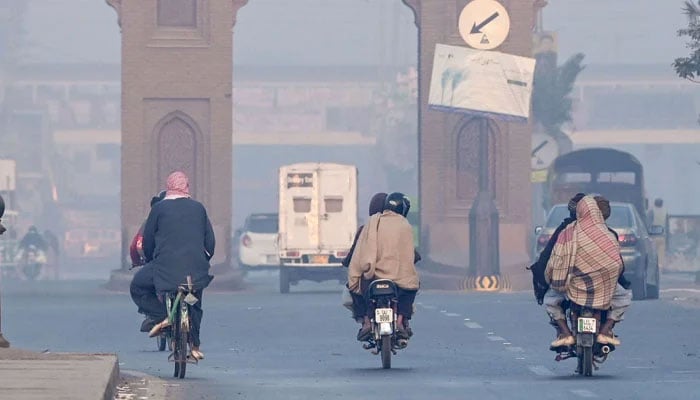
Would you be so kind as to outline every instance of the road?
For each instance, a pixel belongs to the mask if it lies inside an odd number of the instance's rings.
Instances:
[[[336,284],[302,284],[287,295],[277,294],[274,274],[251,276],[252,288],[249,292],[229,294],[204,294],[203,348],[207,358],[197,366],[190,366],[186,380],[171,379],[172,365],[166,362],[166,354],[155,351],[155,342],[137,331],[141,320],[126,294],[108,293],[99,288],[99,281],[73,281],[3,284],[4,332],[14,346],[34,350],[101,352],[118,352],[122,370],[134,370],[162,378],[173,399],[323,399],[362,398],[401,399],[561,399],[563,395],[571,399],[696,399],[700,381],[700,340],[697,335],[697,308],[680,307],[697,292],[664,291],[662,300],[635,302],[617,331],[624,343],[591,379],[574,376],[575,361],[556,362],[547,347],[554,333],[542,308],[536,305],[530,293],[490,294],[421,293],[417,299],[418,309],[413,325],[416,334],[407,348],[394,357],[393,370],[381,370],[379,358],[362,349],[354,339],[358,327],[340,305],[340,293]],[[691,279],[677,276],[666,280],[682,288]]]

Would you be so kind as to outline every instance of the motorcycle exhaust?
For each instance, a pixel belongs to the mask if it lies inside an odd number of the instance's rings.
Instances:
[[[605,354],[609,354],[611,351],[610,347],[607,345],[603,345],[601,348],[602,353]]]

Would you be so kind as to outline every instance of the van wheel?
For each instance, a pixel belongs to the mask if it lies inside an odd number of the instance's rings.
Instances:
[[[279,279],[280,293],[284,294],[289,293],[290,287],[289,276],[289,272],[286,267],[281,267],[279,271]]]
[[[647,298],[647,288],[646,284],[645,279],[637,279],[633,281],[631,287],[633,296],[633,300],[643,300]]]

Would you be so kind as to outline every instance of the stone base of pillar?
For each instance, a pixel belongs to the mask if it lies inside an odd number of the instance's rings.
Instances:
[[[9,348],[10,346],[10,342],[6,340],[1,332],[0,333],[0,348]]]
[[[242,275],[240,271],[226,265],[216,265],[211,268],[210,273],[215,277],[210,285],[207,289],[209,291],[239,291],[245,289],[245,283]],[[118,269],[111,272],[109,281],[104,286],[105,289],[118,292],[128,292],[131,281],[137,269],[130,270]]]

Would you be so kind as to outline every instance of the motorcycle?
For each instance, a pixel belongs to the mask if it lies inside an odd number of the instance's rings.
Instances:
[[[36,280],[41,274],[47,262],[46,254],[34,245],[30,245],[25,249],[20,249],[16,256],[17,262],[16,273],[21,279],[32,280]]]
[[[363,346],[364,349],[371,350],[371,353],[376,355],[381,354],[382,367],[385,369],[391,369],[391,356],[397,354],[396,350],[407,348],[408,340],[397,336],[397,329],[398,289],[396,285],[393,281],[386,279],[373,280],[367,291],[367,295],[369,300],[369,313],[372,326],[372,335]]]
[[[557,352],[556,361],[558,362],[570,358],[576,358],[578,362],[576,372],[580,375],[589,377],[593,375],[593,370],[598,370],[600,364],[606,361],[609,354],[615,351],[615,346],[611,344],[602,344],[597,342],[597,338],[600,326],[605,323],[607,316],[607,312],[593,309],[568,302],[567,315],[571,323],[572,329],[576,339],[576,344],[572,346],[566,346],[554,348],[550,346],[550,350]]]

